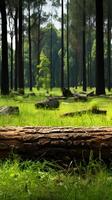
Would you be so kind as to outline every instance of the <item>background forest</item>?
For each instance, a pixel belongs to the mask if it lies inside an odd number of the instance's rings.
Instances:
[[[112,71],[111,62],[111,39],[112,17],[112,8],[111,0],[105,0],[103,5],[103,2],[94,1],[82,0],[61,1],[57,0],[53,1],[49,0],[17,0],[19,1],[12,0],[0,1],[1,19],[1,27],[0,66],[1,75],[0,79],[1,94],[9,94],[9,91],[15,90],[16,92],[19,88],[19,93],[24,93],[24,88],[30,88],[37,87],[37,89],[44,88],[47,90],[50,88],[59,87],[62,89],[66,88],[82,86],[85,92],[87,87],[96,87],[96,94],[105,94],[105,88],[106,86],[110,92],[112,85],[112,80],[111,75]]]

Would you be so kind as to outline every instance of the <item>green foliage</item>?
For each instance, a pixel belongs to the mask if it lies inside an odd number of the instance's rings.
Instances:
[[[37,72],[37,88],[43,87],[43,88],[48,90],[50,87],[50,68],[49,70],[50,66],[50,62],[48,58],[44,53],[43,50],[40,55],[40,63],[41,64],[37,65],[38,74]]]
[[[112,192],[112,174],[107,171],[105,167],[100,165],[100,164],[90,160],[90,164],[85,167],[81,165],[78,165],[74,168],[63,169],[63,168],[53,164],[46,161],[42,163],[38,162],[33,162],[29,161],[21,162],[17,159],[14,160],[8,160],[4,162],[0,161],[0,200],[52,200],[76,200],[74,199],[81,200],[95,200],[106,199],[111,200]]]

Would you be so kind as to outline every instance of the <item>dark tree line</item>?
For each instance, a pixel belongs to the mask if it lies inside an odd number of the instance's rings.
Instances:
[[[78,60],[78,67],[81,71],[79,71],[79,73],[75,74],[77,80],[79,77],[78,83],[76,84],[82,85],[79,81],[80,80],[81,81],[83,86],[83,90],[85,91],[87,87],[87,83],[89,87],[96,87],[96,95],[105,94],[105,87],[108,87],[109,92],[112,86],[111,73],[111,39],[112,17],[112,12],[111,10],[112,4],[110,0],[93,1],[84,0],[82,1],[72,0],[71,3],[71,27],[72,35],[71,37],[75,36],[75,40],[71,42],[72,49],[74,47],[78,48]],[[82,60],[82,62],[79,61]],[[74,62],[77,63],[77,61]],[[77,66],[74,67],[77,68]],[[78,43],[75,42],[77,41]]]
[[[17,0],[19,1],[11,0],[12,1],[5,0],[0,2],[0,9],[2,26],[1,35],[2,35],[1,39],[2,43],[1,48],[1,55],[2,59],[1,70],[1,94],[8,95],[11,89],[12,90],[18,91],[24,95],[24,90],[27,84],[31,92],[36,83],[36,76],[39,76],[39,72],[40,68],[35,66],[40,66],[41,62],[40,55],[43,50],[44,53],[50,61],[49,68],[51,88],[54,87],[60,87],[63,93],[64,88],[69,88],[75,86],[82,85],[85,92],[88,86],[96,86],[96,95],[105,94],[105,86],[107,86],[110,92],[112,83],[111,82],[111,37],[112,15],[111,10],[112,4],[110,0],[91,1],[85,0],[81,1],[67,0],[66,3],[62,0],[61,3],[57,0],[48,2],[52,4],[52,10],[58,10],[59,6],[61,9],[61,14],[56,16],[45,11],[47,4],[46,0],[27,0]],[[10,47],[10,68],[9,65],[9,55],[8,51],[9,47],[8,38],[8,32],[7,27],[11,27],[7,23],[11,17],[12,21],[13,28],[10,31],[11,42]],[[60,21],[61,27],[56,29],[53,25],[54,16],[56,21]],[[105,51],[107,55],[107,58],[105,62]],[[107,66],[105,71],[105,63],[107,60]],[[15,43],[15,48],[13,48],[13,43]],[[105,37],[105,29],[107,34]],[[105,45],[105,38],[107,39]]]

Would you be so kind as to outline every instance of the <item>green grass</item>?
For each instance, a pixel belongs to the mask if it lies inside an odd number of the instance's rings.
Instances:
[[[46,161],[42,163],[38,162],[32,162],[30,161],[22,162],[17,159],[11,159],[4,162],[0,161],[0,200],[101,200],[112,200],[112,172],[107,170],[106,167],[94,162],[90,162],[88,166],[85,167],[80,165],[73,168],[64,169],[54,164],[46,162]],[[74,102],[73,100],[69,100],[61,101],[60,108],[55,110],[37,109],[35,107],[35,102],[45,99],[45,91],[43,90],[38,91],[34,90],[36,97],[17,96],[11,95],[7,97],[0,96],[0,106],[4,106],[8,105],[13,106],[19,106],[20,111],[20,115],[4,116],[0,116],[0,126],[66,126],[84,127],[101,126],[112,126],[112,99],[108,97],[101,97],[91,98],[86,102]],[[101,115],[85,114],[81,116],[67,117],[62,117],[63,114],[67,112],[74,112],[79,110],[88,109],[92,109],[93,107],[97,107],[101,109],[107,109],[107,115],[105,116]],[[51,92],[53,96],[54,95],[61,95],[59,90],[56,89]]]
[[[38,109],[35,108],[35,103],[40,100],[45,99],[45,91],[41,90],[43,91],[39,91],[36,95],[36,97],[17,96],[9,97],[0,97],[0,106],[8,105],[15,106],[19,106],[20,111],[20,115],[4,116],[0,116],[0,126],[74,126],[78,127],[81,126],[85,127],[98,126],[111,126],[112,124],[112,99],[110,98],[98,97],[100,98],[91,98],[86,102],[76,102],[72,100],[69,100],[61,101],[59,109],[54,110]],[[101,109],[106,109],[107,111],[107,115],[105,116],[101,115],[85,114],[81,116],[67,117],[62,117],[63,114],[67,112],[74,112],[80,110],[92,108],[93,106],[97,106]],[[53,90],[52,92],[53,96],[54,94],[59,95],[59,90]]]
[[[108,200],[112,200],[112,175],[103,167],[96,163],[92,162],[85,168],[79,167],[72,169],[72,171],[62,169],[55,166],[49,163],[45,162],[44,163],[25,161],[27,162],[20,162],[16,160],[12,161],[7,161],[3,163],[0,163],[0,200],[91,200],[101,200],[99,199]],[[76,173],[76,169],[77,171],[79,173]]]

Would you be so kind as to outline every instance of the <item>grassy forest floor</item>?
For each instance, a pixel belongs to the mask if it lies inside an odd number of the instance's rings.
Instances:
[[[72,99],[65,100],[61,100],[61,101],[59,109],[52,110],[44,109],[36,109],[35,107],[35,103],[41,100],[45,99],[45,91],[41,91],[37,93],[36,92],[36,96],[33,96],[27,97],[27,93],[23,96],[16,96],[12,95],[5,97],[1,96],[0,99],[0,106],[18,106],[20,111],[20,115],[11,115],[13,116],[7,115],[5,116],[1,115],[0,118],[0,126],[73,126],[77,127],[81,126],[85,127],[102,126],[111,126],[112,124],[112,98],[111,96],[105,97],[90,97],[86,102],[76,101],[76,102]],[[97,115],[89,113],[84,114],[82,115],[71,117],[62,117],[63,114],[67,112],[73,112],[88,109],[93,109],[91,108],[96,107],[102,110],[107,110],[107,115]],[[60,91],[56,90],[55,90],[50,93],[54,96],[55,95],[61,95]]]
[[[112,200],[112,174],[111,165],[108,170],[103,164],[103,166],[96,162],[90,161],[89,165],[85,166],[79,165],[74,168],[68,167],[65,171],[65,169],[52,163],[44,162],[45,163],[27,161],[22,163],[19,159],[12,159],[12,156],[11,159],[4,162],[0,161],[0,200],[91,200]],[[37,96],[32,96],[28,97],[27,93],[23,96],[11,95],[6,97],[0,96],[0,106],[18,106],[20,110],[20,114],[12,116],[0,116],[0,126],[73,126],[77,127],[82,126],[82,127],[105,126],[112,126],[112,96],[104,97],[91,97],[85,102],[69,100],[61,100],[60,108],[55,110],[37,109],[35,107],[35,102],[45,99],[45,91],[41,90],[43,91],[35,92]],[[88,109],[93,109],[91,108],[96,107],[107,111],[107,115],[85,114],[81,116],[67,117],[62,117],[63,113],[78,111]],[[54,90],[50,93],[54,96],[61,95],[60,90]]]
[[[16,160],[12,161],[7,161],[3,163],[0,163],[0,199],[3,200],[102,200],[100,199],[107,200],[112,200],[112,175],[111,171],[107,171],[105,167],[101,167],[98,163],[92,162],[86,168],[78,167],[70,171],[70,169],[66,170],[50,163],[45,162],[42,164],[38,162],[32,162],[28,161],[24,162],[20,162]],[[76,171],[77,168],[77,173]]]

